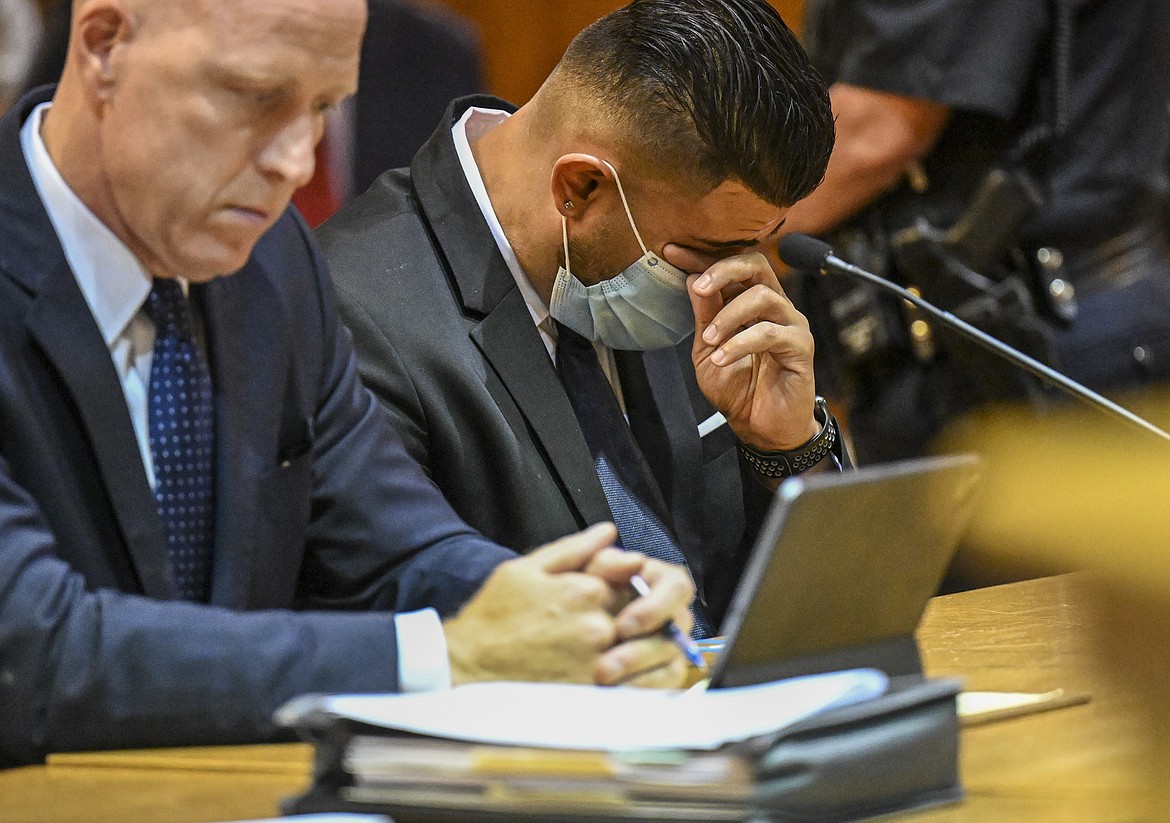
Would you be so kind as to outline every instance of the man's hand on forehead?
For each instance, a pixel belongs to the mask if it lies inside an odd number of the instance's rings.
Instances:
[[[814,437],[820,428],[814,417],[813,341],[806,318],[793,306],[764,255],[752,252],[721,259],[702,274],[687,278],[696,324],[693,359],[699,384],[707,399],[722,413],[741,441],[764,450],[790,450]]]

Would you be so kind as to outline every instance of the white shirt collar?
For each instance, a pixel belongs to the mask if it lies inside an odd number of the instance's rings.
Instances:
[[[21,130],[21,144],[32,178],[61,244],[67,261],[107,344],[111,348],[144,303],[152,285],[152,277],[134,254],[80,199],[65,182],[49,155],[40,133],[44,116],[51,104],[46,102],[34,109]]]
[[[471,140],[479,138],[506,120],[510,114],[500,110],[469,107],[451,130],[455,146],[465,176],[483,216],[510,271],[516,282],[536,326],[544,332],[553,334],[548,308],[525,273],[496,215],[471,149]]]

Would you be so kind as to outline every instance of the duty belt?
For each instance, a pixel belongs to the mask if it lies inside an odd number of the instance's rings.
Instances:
[[[1170,271],[1170,250],[1162,224],[1150,221],[1091,246],[1079,247],[1062,247],[1064,273],[1081,297],[1107,290],[1121,288],[1159,271]]]

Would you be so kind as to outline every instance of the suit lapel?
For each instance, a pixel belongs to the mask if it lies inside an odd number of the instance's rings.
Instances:
[[[416,157],[411,169],[413,183],[426,219],[449,266],[457,296],[468,316],[478,319],[469,332],[472,339],[488,361],[529,425],[552,470],[566,489],[582,522],[589,523],[612,518],[580,429],[564,425],[574,414],[522,297],[466,181],[449,130],[469,106],[513,110],[509,104],[491,97],[457,99],[452,105],[440,127]],[[517,438],[529,437],[527,432],[516,432]]]
[[[485,319],[473,328],[471,337],[494,369],[531,427],[538,444],[542,447],[553,470],[564,486],[584,523],[592,523],[612,518],[586,443],[578,426],[565,426],[565,420],[574,420],[574,413],[518,289],[512,289]]]
[[[19,128],[35,105],[49,97],[50,89],[24,99],[4,120],[0,130],[0,173],[13,182],[0,193],[0,212],[6,224],[5,247],[0,252],[0,266],[34,297],[26,327],[68,389],[78,412],[143,592],[150,597],[164,599],[176,596],[155,501],[146,477],[122,388],[106,345],[72,273],[28,171],[19,142]]]
[[[141,461],[139,448],[126,406],[126,401],[108,350],[73,277],[62,259],[47,278],[29,317],[29,329],[69,389],[82,420],[144,594],[165,600],[176,596],[156,504]]]
[[[258,450],[258,445],[273,440],[273,432],[283,431],[280,410],[297,404],[281,402],[286,389],[275,381],[290,371],[272,358],[286,355],[290,347],[279,345],[284,319],[267,278],[254,258],[241,272],[215,280],[195,290],[203,315],[215,392],[216,481],[216,516],[215,563],[211,602],[237,608],[247,607],[255,563],[256,539],[254,532],[261,473],[269,467]]]

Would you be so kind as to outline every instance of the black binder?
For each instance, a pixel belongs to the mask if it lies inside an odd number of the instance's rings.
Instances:
[[[558,780],[556,768],[547,770],[542,791],[502,798],[493,795],[489,781],[420,793],[391,788],[363,787],[347,763],[357,747],[381,736],[391,748],[398,742],[416,746],[419,736],[399,734],[314,709],[311,702],[290,722],[303,737],[317,745],[313,784],[304,794],[285,802],[285,813],[357,812],[390,815],[398,823],[534,822],[579,823],[638,821],[743,821],[784,823],[802,821],[854,821],[956,801],[962,798],[958,775],[957,681],[892,680],[889,691],[877,698],[826,712],[771,735],[733,744],[702,756],[725,759],[727,766],[744,769],[745,780],[722,786],[708,798],[697,792],[689,799],[643,791],[599,791],[595,781]]]

